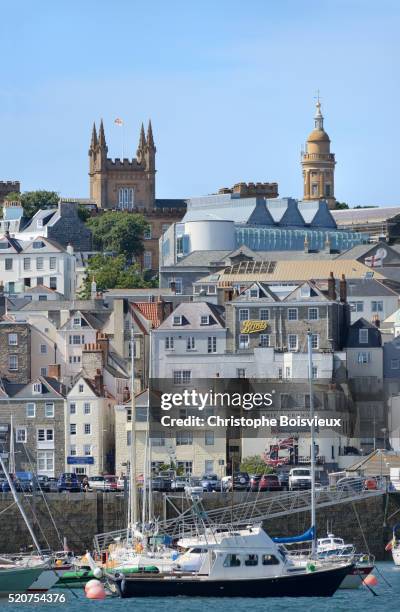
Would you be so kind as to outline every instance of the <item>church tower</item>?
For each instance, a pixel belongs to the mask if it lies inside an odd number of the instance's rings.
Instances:
[[[316,107],[316,113],[314,119],[314,128],[307,138],[306,149],[301,156],[301,162],[303,171],[304,189],[303,200],[314,200],[325,199],[328,203],[329,208],[334,209],[336,202],[334,194],[334,183],[335,155],[330,152],[330,140],[328,135],[324,129],[324,118],[321,111],[321,104],[318,96]]]

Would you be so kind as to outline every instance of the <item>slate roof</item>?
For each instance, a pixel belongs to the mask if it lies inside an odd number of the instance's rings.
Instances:
[[[157,329],[162,330],[173,330],[177,331],[192,330],[207,331],[205,330],[221,329],[225,327],[224,316],[224,308],[207,302],[182,302]],[[211,316],[211,323],[208,325],[200,325],[200,317],[207,315]],[[179,326],[173,324],[174,315],[183,317],[183,324]]]
[[[375,279],[351,279],[347,284],[347,295],[349,300],[354,297],[361,297],[368,296],[366,297],[383,296],[399,296],[396,292],[379,281]],[[339,291],[339,280],[336,283],[336,290]]]

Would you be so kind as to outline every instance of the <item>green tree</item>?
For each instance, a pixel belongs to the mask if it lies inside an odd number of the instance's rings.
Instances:
[[[125,255],[120,255],[112,257],[99,254],[90,258],[84,284],[80,292],[79,297],[83,299],[89,298],[91,291],[91,283],[93,278],[95,278],[97,289],[101,291],[114,288],[150,288],[156,286],[155,281],[145,281],[138,265],[136,264],[128,264]]]
[[[335,209],[340,210],[345,209],[349,209],[349,205],[347,203],[343,202],[336,202],[335,205]]]
[[[242,459],[240,466],[240,470],[254,475],[261,474],[267,474],[272,472],[271,468],[265,464],[265,462],[260,455],[255,455],[253,456],[249,456]]]
[[[109,252],[126,255],[129,259],[143,252],[143,235],[145,231],[149,226],[143,215],[126,212],[117,212],[109,211],[90,218],[87,222],[87,226],[91,229],[93,236],[93,244],[95,249],[105,252]]]
[[[25,216],[31,218],[39,209],[50,208],[56,208],[59,201],[59,194],[53,191],[38,190],[36,191],[25,192],[20,195],[20,200],[23,207]]]

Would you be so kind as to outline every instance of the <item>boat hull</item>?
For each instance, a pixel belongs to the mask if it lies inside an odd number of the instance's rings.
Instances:
[[[339,588],[342,589],[357,589],[363,584],[363,580],[371,573],[375,566],[371,565],[358,566],[356,565],[352,571],[345,577]]]
[[[395,547],[397,548],[392,548],[392,554],[393,560],[395,565],[400,567],[400,547]]]
[[[47,569],[42,572],[36,580],[32,583],[28,589],[28,592],[37,593],[46,592],[56,585],[62,577],[65,572],[70,567],[64,568],[61,568],[54,569]]]
[[[12,593],[23,593],[27,592],[31,584],[43,573],[44,569],[43,567],[28,568],[16,568],[15,567],[8,569],[2,569],[0,572],[0,597],[5,597]]]
[[[183,596],[194,597],[245,597],[254,598],[277,597],[331,597],[339,587],[346,575],[353,569],[353,565],[347,565],[336,568],[294,575],[287,575],[267,578],[226,580],[222,579],[212,580],[205,576],[200,577],[173,575],[162,577],[130,577],[114,575],[107,575],[109,583],[122,598]]]

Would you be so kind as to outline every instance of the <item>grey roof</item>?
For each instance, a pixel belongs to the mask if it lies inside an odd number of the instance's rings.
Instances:
[[[379,273],[389,280],[392,281],[400,282],[400,265],[399,267],[395,266],[384,266],[380,268],[378,268]]]
[[[159,327],[158,330],[173,330],[177,331],[194,330],[210,330],[221,329],[225,327],[224,318],[224,308],[207,302],[183,302],[175,309]],[[200,317],[208,314],[211,318],[211,323],[206,326],[200,324]],[[174,315],[183,317],[183,324],[179,326],[173,324]]]
[[[357,259],[365,255],[370,251],[376,248],[380,247],[391,250],[392,249],[398,252],[392,245],[389,245],[385,242],[380,242],[378,243],[373,243],[356,245],[353,247],[337,255],[337,259]]]
[[[182,209],[186,209],[187,203],[185,199],[156,199],[155,204],[156,204],[156,208],[168,208],[172,209],[177,208]]]
[[[333,210],[332,214],[338,225],[354,224],[365,223],[369,222],[374,223],[388,219],[400,214],[400,207],[377,207],[375,208],[354,209],[340,210]]]
[[[301,260],[307,261],[314,260],[332,260],[337,257],[337,253],[327,253],[324,251],[313,251],[309,252],[299,251],[253,251],[244,245],[233,251],[194,251],[185,257],[176,264],[176,267],[210,267],[211,263],[216,264],[215,267],[230,265],[229,258],[238,254],[241,249],[243,249],[243,253],[247,256],[251,255],[255,261],[262,261],[271,260],[276,261],[281,260],[285,261],[292,260],[296,261]],[[353,259],[350,256],[345,259]]]
[[[366,297],[383,296],[397,296],[397,293],[379,281],[374,279],[350,279],[347,283],[347,296],[349,301],[354,297],[361,297],[368,296]],[[337,281],[336,286],[337,292],[339,289],[339,281]]]
[[[192,266],[201,267],[209,267],[211,262],[222,262],[221,265],[224,265],[224,259],[233,251],[223,250],[214,250],[210,251],[194,251],[185,257],[175,264],[178,267],[188,267]]]
[[[23,231],[28,232],[41,229],[48,224],[52,217],[58,212],[58,208],[52,209],[41,209],[37,211],[30,221],[25,227]],[[39,227],[38,225],[38,221],[42,221]]]
[[[52,311],[69,310],[73,311],[75,310],[101,312],[107,312],[108,310],[102,300],[58,300],[36,301],[27,301],[26,305],[16,309],[24,311]]]

